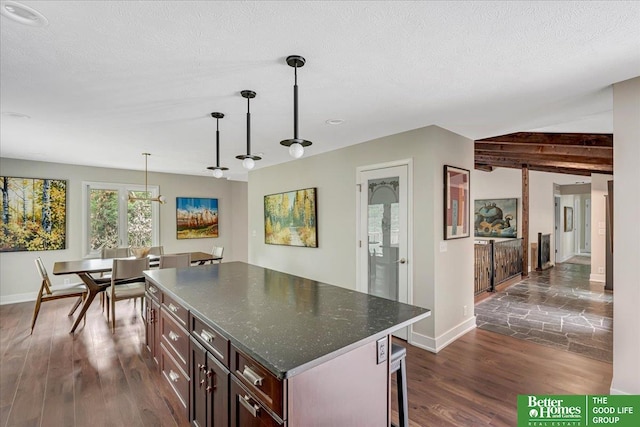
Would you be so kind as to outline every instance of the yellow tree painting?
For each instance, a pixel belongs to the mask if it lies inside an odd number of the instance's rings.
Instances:
[[[0,176],[2,215],[2,228],[0,232],[0,252],[21,251],[38,251],[66,249],[66,181],[53,179],[41,179],[8,177]]]
[[[264,197],[265,235],[265,243],[270,244],[309,247],[317,248],[316,207],[316,188],[309,188],[290,192],[268,195]]]

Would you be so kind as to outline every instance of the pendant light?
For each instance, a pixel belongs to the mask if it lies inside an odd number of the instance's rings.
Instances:
[[[261,157],[251,155],[250,128],[250,99],[255,98],[256,92],[249,90],[241,90],[241,96],[247,99],[247,155],[239,155],[235,157],[238,159],[243,160],[242,164],[244,168],[249,170],[253,169],[255,165],[255,161],[261,160]]]
[[[298,96],[297,73],[297,69],[303,67],[306,61],[302,56],[296,55],[292,55],[287,57],[286,61],[288,65],[294,68],[294,74],[295,78],[294,85],[294,135],[293,139],[287,139],[280,142],[280,144],[289,147],[289,154],[294,158],[300,158],[304,153],[304,147],[312,145],[311,141],[298,138]]]
[[[148,182],[148,176],[147,163],[148,157],[152,154],[148,153],[142,153],[145,157],[145,197],[137,197],[131,193],[129,193],[128,200],[131,201],[153,201],[158,202],[162,204],[166,203],[166,200],[164,196],[160,195],[154,198],[148,197],[148,188],[147,190]]]
[[[223,171],[228,170],[228,168],[224,167],[220,167],[220,151],[219,146],[220,142],[219,131],[219,119],[224,118],[224,114],[219,112],[212,112],[211,116],[216,119],[216,166],[211,166],[206,169],[213,170],[213,176],[216,178],[223,178]]]

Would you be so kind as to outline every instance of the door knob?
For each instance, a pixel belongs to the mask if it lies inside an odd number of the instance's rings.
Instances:
[[[408,261],[404,258],[402,258],[398,260],[395,262],[402,264],[404,264]]]

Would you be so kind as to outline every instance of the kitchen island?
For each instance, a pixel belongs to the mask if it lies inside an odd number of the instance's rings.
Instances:
[[[197,425],[266,425],[311,426],[339,425],[388,426],[390,416],[388,358],[391,332],[431,315],[429,310],[397,302],[240,262],[232,262],[181,269],[147,270],[147,342],[163,373],[178,395],[182,395],[187,416]],[[182,333],[191,337],[180,345]]]

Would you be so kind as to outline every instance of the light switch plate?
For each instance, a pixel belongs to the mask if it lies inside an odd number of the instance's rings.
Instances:
[[[387,360],[388,352],[388,341],[387,337],[386,337],[379,339],[377,342],[377,364],[381,364]]]
[[[447,242],[445,241],[441,241],[440,244],[440,252],[447,252]]]

